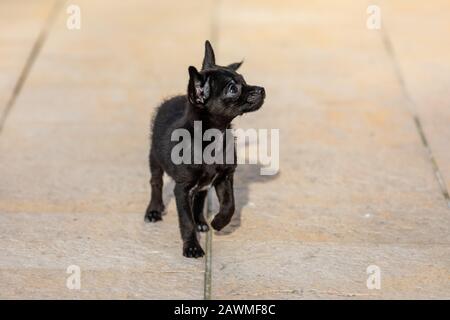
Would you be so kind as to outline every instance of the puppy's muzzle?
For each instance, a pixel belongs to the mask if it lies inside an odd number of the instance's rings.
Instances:
[[[264,101],[265,97],[265,90],[263,87],[259,87],[255,86],[251,92],[249,94],[247,98],[247,102],[249,106],[245,112],[249,112],[258,110],[262,105]]]
[[[253,90],[251,90],[247,98],[247,102],[250,103],[256,103],[260,101],[260,100],[264,100],[265,96],[265,89],[262,87],[257,87],[255,86]]]

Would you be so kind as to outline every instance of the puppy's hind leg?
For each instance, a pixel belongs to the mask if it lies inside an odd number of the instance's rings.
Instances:
[[[174,191],[176,202],[179,219],[181,235],[183,242],[183,255],[186,257],[198,258],[203,256],[204,252],[199,243],[197,238],[196,227],[192,211],[192,206],[191,197],[189,193],[192,188],[192,185],[188,185],[176,183]]]
[[[209,227],[204,216],[204,206],[208,191],[199,191],[194,195],[193,202],[193,212],[194,220],[196,224],[197,231],[202,232],[207,232],[209,229]]]
[[[145,218],[145,222],[156,222],[162,220],[162,213],[165,208],[163,202],[162,194],[163,182],[163,175],[164,171],[155,158],[150,154],[150,167],[151,177],[150,181],[151,189],[151,199],[146,211]]]

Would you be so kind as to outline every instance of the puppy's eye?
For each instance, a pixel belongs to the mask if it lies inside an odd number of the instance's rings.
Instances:
[[[232,84],[233,85],[230,85],[229,89],[229,93],[233,95],[237,94],[238,92],[238,87],[236,85]]]

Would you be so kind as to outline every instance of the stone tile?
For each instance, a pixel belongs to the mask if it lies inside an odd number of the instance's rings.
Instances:
[[[301,288],[304,292],[313,289],[331,293],[315,296],[340,299],[351,287],[358,293],[366,278],[365,271],[371,260],[371,252],[381,246],[389,253],[384,260],[382,270],[389,269],[392,274],[401,274],[400,261],[394,258],[398,246],[411,247],[408,262],[422,269],[421,255],[430,255],[442,268],[435,282],[429,284],[426,292],[438,291],[440,296],[449,296],[449,288],[445,284],[450,268],[448,260],[441,260],[440,251],[426,251],[429,246],[439,246],[448,251],[450,217],[430,164],[406,105],[390,59],[384,47],[380,33],[366,29],[366,4],[347,1],[334,4],[326,0],[307,5],[293,2],[280,6],[273,2],[247,2],[239,5],[239,14],[233,9],[237,2],[223,2],[220,9],[219,40],[216,58],[224,63],[245,58],[242,71],[249,83],[257,83],[266,86],[267,98],[264,108],[256,113],[240,118],[235,127],[280,128],[280,171],[278,176],[259,177],[257,168],[240,167],[236,179],[237,214],[230,226],[214,238],[213,298],[249,298],[257,296],[283,298],[293,297],[289,290]],[[303,258],[311,245],[340,253],[339,264],[358,259],[364,260],[355,269],[342,276],[343,264],[335,271],[336,258],[325,253],[316,268],[305,269],[306,275],[300,272]],[[397,285],[393,278],[391,287],[378,293],[378,297],[419,297],[422,293]],[[314,275],[327,269],[329,279],[347,277],[341,282],[320,282]],[[290,261],[289,265],[280,271],[279,261]],[[307,280],[317,279],[316,288]],[[353,250],[353,246],[361,246],[360,252]],[[358,286],[349,286],[348,282],[358,282]],[[233,265],[238,258],[243,264]],[[414,246],[419,253],[413,256]],[[236,280],[230,288],[231,278]],[[311,292],[304,297],[314,297]]]
[[[182,3],[174,1],[151,3],[144,1],[109,1],[106,7],[103,2],[78,1],[82,16],[81,30],[67,30],[65,8],[61,12],[16,104],[9,117],[0,140],[0,192],[1,248],[8,248],[0,253],[0,297],[5,298],[24,297],[37,298],[203,298],[204,259],[192,260],[183,258],[174,201],[170,201],[173,185],[169,181],[165,188],[168,204],[168,213],[163,222],[153,225],[144,224],[143,217],[149,198],[148,171],[149,125],[152,113],[162,99],[185,91],[189,64],[201,64],[204,40],[209,36],[210,2]],[[80,265],[82,272],[82,289],[77,292],[66,289],[66,267],[71,264]],[[180,18],[179,11],[186,13]]]
[[[238,251],[235,241],[221,241],[219,245],[214,245],[214,279],[213,286],[214,298],[239,299],[419,299],[448,298],[450,289],[449,280],[450,276],[449,267],[449,246],[398,245],[394,244],[368,245],[315,242],[266,240],[240,242]],[[368,290],[366,282],[369,276],[366,271],[371,264],[380,267],[381,288]]]
[[[2,113],[11,96],[15,86],[41,30],[44,26],[53,6],[54,1],[50,0],[36,1],[22,1],[6,0],[0,3],[0,43],[0,114]]]
[[[450,26],[450,22],[448,18],[448,12],[450,8],[448,1],[435,0],[425,3],[404,3],[400,1],[385,1],[380,3],[388,35],[394,49],[398,64],[401,70],[407,93],[412,101],[411,108],[420,118],[431,149],[445,180],[446,187],[450,191],[450,103],[448,97],[448,92],[450,85],[450,46],[447,41],[443,41]]]
[[[0,215],[1,227],[0,245],[3,249],[0,261],[0,276],[2,280],[2,289],[0,293],[1,298],[119,298],[172,299],[201,298],[203,293],[203,260],[184,259],[181,254],[181,243],[178,233],[176,215],[172,213],[166,216],[164,223],[151,225],[143,223],[141,211],[132,214],[114,213],[79,212],[75,213],[13,213]],[[67,268],[72,265],[80,266],[81,273],[81,290],[69,290],[66,286]]]

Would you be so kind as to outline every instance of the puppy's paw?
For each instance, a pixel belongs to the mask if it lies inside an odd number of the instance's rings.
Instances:
[[[152,210],[148,210],[145,215],[145,222],[154,222],[161,221],[162,219],[162,213],[158,211]]]
[[[197,231],[200,232],[208,232],[209,230],[209,225],[204,222],[198,222],[196,225]]]
[[[215,230],[219,231],[225,227],[229,222],[229,220],[227,219],[225,219],[219,215],[216,215],[213,220],[212,219],[211,225]]]
[[[197,258],[202,257],[204,256],[204,252],[200,245],[198,243],[192,242],[188,242],[183,245],[183,256],[190,258]]]

